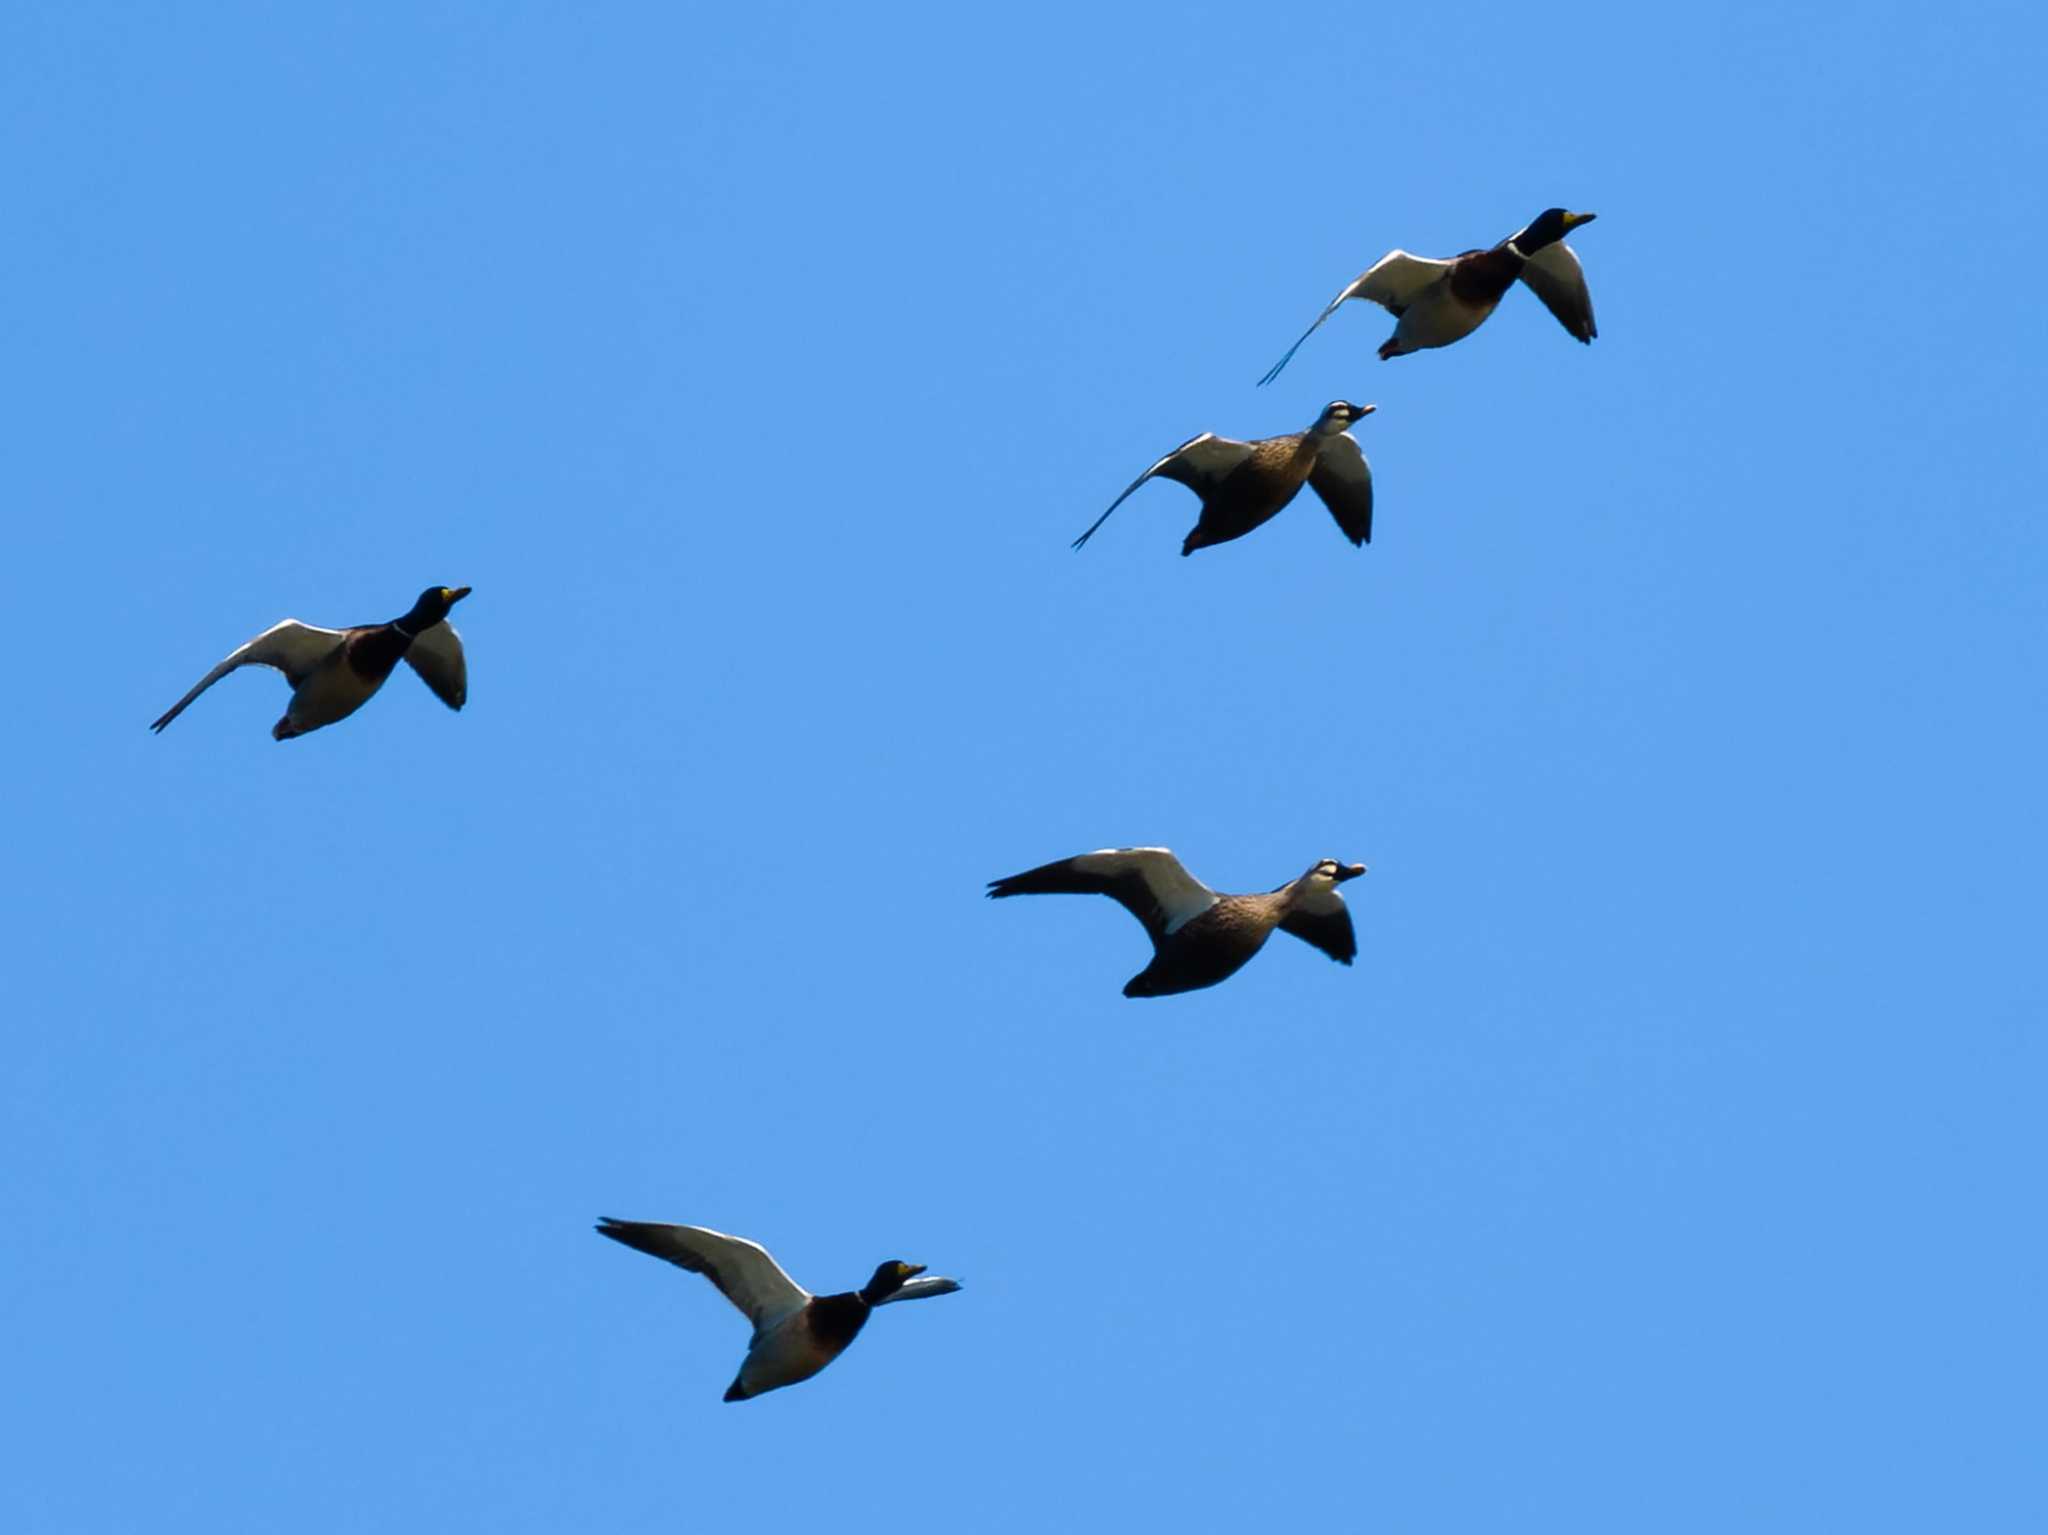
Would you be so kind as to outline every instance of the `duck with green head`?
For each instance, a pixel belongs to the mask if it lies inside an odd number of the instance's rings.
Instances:
[[[1355,298],[1377,303],[1397,317],[1397,327],[1377,353],[1383,360],[1420,350],[1448,346],[1478,329],[1518,279],[1530,288],[1573,337],[1588,345],[1598,335],[1582,266],[1563,236],[1595,219],[1596,214],[1551,208],[1491,248],[1470,250],[1445,259],[1419,258],[1399,249],[1391,252],[1343,288],[1260,383],[1271,383],[1311,334],[1345,302]]]
[[[876,1306],[955,1292],[962,1286],[950,1278],[921,1278],[926,1267],[897,1260],[884,1261],[861,1289],[815,1297],[794,1282],[759,1244],[704,1228],[603,1218],[596,1228],[600,1234],[710,1280],[753,1323],[753,1336],[741,1367],[722,1400],[740,1401],[811,1378],[837,1358],[862,1331]]]
[[[436,586],[424,590],[409,611],[391,622],[338,629],[322,628],[287,618],[227,656],[150,727],[159,733],[213,683],[242,666],[265,665],[281,671],[293,691],[287,711],[271,730],[274,739],[283,741],[332,724],[354,713],[376,693],[403,659],[450,709],[461,710],[466,700],[466,661],[460,636],[446,620],[451,607],[471,593],[471,588]]]

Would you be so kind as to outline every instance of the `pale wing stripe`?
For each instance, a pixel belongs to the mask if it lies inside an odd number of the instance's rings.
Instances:
[[[176,703],[153,723],[151,729],[161,731],[201,694],[221,678],[243,666],[255,664],[273,666],[290,677],[296,672],[301,679],[345,640],[345,631],[326,629],[287,619],[271,627],[224,658]]]
[[[1162,457],[1131,483],[1070,547],[1080,549],[1120,505],[1143,484],[1172,465],[1185,461],[1210,482],[1219,479],[1249,456],[1253,450],[1250,444],[1217,436],[1212,433],[1202,433]]]
[[[706,1275],[759,1329],[764,1331],[809,1302],[812,1296],[788,1276],[765,1249],[754,1242],[705,1228],[657,1223],[618,1221],[607,1217],[599,1229],[602,1233],[650,1255],[660,1257],[690,1272]]]
[[[1215,904],[1219,896],[1191,874],[1169,850],[1161,848],[1104,849],[1075,858],[1072,866],[1090,874],[1113,875],[1129,872],[1137,873],[1159,907],[1164,918],[1164,932],[1171,933]]]

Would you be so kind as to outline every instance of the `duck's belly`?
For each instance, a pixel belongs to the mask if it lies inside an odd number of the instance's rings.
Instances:
[[[1263,946],[1271,929],[1256,923],[1241,922],[1228,913],[1219,916],[1215,906],[1179,929],[1163,947],[1153,967],[1174,991],[1202,989],[1218,983],[1239,971]]]
[[[345,657],[337,652],[336,657],[309,676],[293,696],[286,717],[296,731],[302,733],[339,721],[356,711],[382,686],[383,678],[365,678],[347,665]]]
[[[759,1342],[748,1354],[739,1373],[740,1383],[750,1396],[810,1379],[827,1366],[844,1348],[829,1348],[804,1325],[800,1315]]]
[[[1292,452],[1260,454],[1239,467],[1205,504],[1199,523],[1203,543],[1212,544],[1232,540],[1251,532],[1285,508],[1301,490],[1315,461],[1312,453],[1305,455],[1298,465]]]
[[[1498,297],[1476,301],[1459,299],[1447,282],[1438,284],[1409,306],[1396,326],[1394,338],[1404,351],[1447,346],[1468,335],[1489,317],[1499,302]]]

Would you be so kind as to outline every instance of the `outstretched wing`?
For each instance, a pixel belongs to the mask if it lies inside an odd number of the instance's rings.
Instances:
[[[794,1282],[764,1249],[751,1241],[692,1226],[625,1221],[603,1217],[595,1229],[601,1234],[690,1272],[704,1275],[762,1331],[808,1303],[811,1295]]]
[[[1086,893],[1107,895],[1120,903],[1142,922],[1155,944],[1216,903],[1217,894],[1192,876],[1169,850],[1161,848],[1127,848],[1093,852],[1046,865],[1015,876],[990,882],[989,897],[998,898],[1024,894]]]
[[[345,641],[346,631],[321,628],[289,619],[276,624],[230,654],[210,671],[174,705],[154,722],[150,729],[160,732],[210,686],[232,671],[246,665],[268,665],[281,671],[294,690]]]
[[[961,1282],[948,1278],[932,1276],[913,1279],[876,1304],[884,1304],[957,1292],[963,1288]]]
[[[1309,484],[1330,511],[1344,534],[1355,546],[1370,542],[1372,529],[1373,485],[1369,464],[1355,438],[1346,432],[1322,439],[1316,464],[1310,475]]]
[[[1357,297],[1383,306],[1398,317],[1420,292],[1449,274],[1453,261],[1420,258],[1396,249],[1362,273],[1336,295],[1307,330],[1259,382],[1261,386],[1271,383],[1289,362],[1302,343],[1346,301]]]
[[[1127,487],[1095,522],[1073,542],[1072,548],[1080,549],[1116,508],[1145,482],[1156,476],[1171,478],[1205,496],[1254,451],[1251,444],[1218,436],[1212,433],[1204,433],[1187,441],[1157,461]]]
[[[451,709],[460,710],[466,701],[467,692],[465,656],[459,633],[444,619],[415,636],[406,652],[405,659],[435,695]]]
[[[1525,261],[1520,277],[1573,337],[1588,345],[1597,335],[1592,305],[1582,266],[1576,254],[1561,240],[1544,247]]]
[[[1333,886],[1306,896],[1294,906],[1279,924],[1282,930],[1310,944],[1343,964],[1350,965],[1358,952],[1355,934],[1348,907]]]

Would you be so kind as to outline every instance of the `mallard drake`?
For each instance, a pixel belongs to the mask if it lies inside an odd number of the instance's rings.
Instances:
[[[1308,431],[1246,442],[1203,432],[1160,459],[1129,485],[1072,547],[1079,550],[1120,504],[1152,477],[1164,476],[1190,487],[1202,500],[1199,520],[1183,541],[1182,555],[1244,536],[1288,506],[1305,483],[1314,488],[1354,547],[1371,540],[1373,489],[1369,463],[1346,428],[1377,409],[1340,400],[1328,403]]]
[[[893,1259],[878,1266],[867,1285],[856,1291],[815,1297],[794,1282],[763,1247],[748,1240],[693,1226],[615,1220],[606,1216],[595,1228],[600,1234],[708,1279],[753,1323],[754,1331],[746,1356],[723,1401],[739,1401],[806,1380],[835,1360],[861,1331],[874,1307],[892,1302],[951,1293],[963,1287],[950,1278],[918,1278],[926,1268]]]
[[[294,692],[286,712],[271,730],[274,740],[286,740],[339,721],[357,710],[380,689],[401,659],[408,662],[433,693],[452,709],[461,710],[466,700],[466,664],[460,636],[446,620],[450,608],[473,589],[432,587],[422,593],[410,611],[392,622],[341,629],[320,628],[287,618],[227,656],[150,727],[159,733],[211,685],[235,669],[252,664],[271,666],[283,673]]]
[[[1349,966],[1358,952],[1351,918],[1337,886],[1368,871],[1364,865],[1322,859],[1294,881],[1265,894],[1219,895],[1190,874],[1172,852],[1163,848],[1126,848],[1094,851],[989,883],[989,898],[1052,893],[1106,894],[1129,910],[1144,926],[1156,949],[1151,963],[1123,987],[1125,997],[1163,996],[1212,986],[1231,976],[1258,952],[1276,927],[1290,933]]]
[[[1469,250],[1449,259],[1419,258],[1399,249],[1388,254],[1342,289],[1301,337],[1260,381],[1263,386],[1277,377],[1302,343],[1346,301],[1357,297],[1382,305],[1399,319],[1393,335],[1378,350],[1382,360],[1423,349],[1446,346],[1465,337],[1487,319],[1518,278],[1531,289],[1571,335],[1587,345],[1598,335],[1583,270],[1575,253],[1562,241],[1566,232],[1594,220],[1597,215],[1552,208],[1489,250]]]

